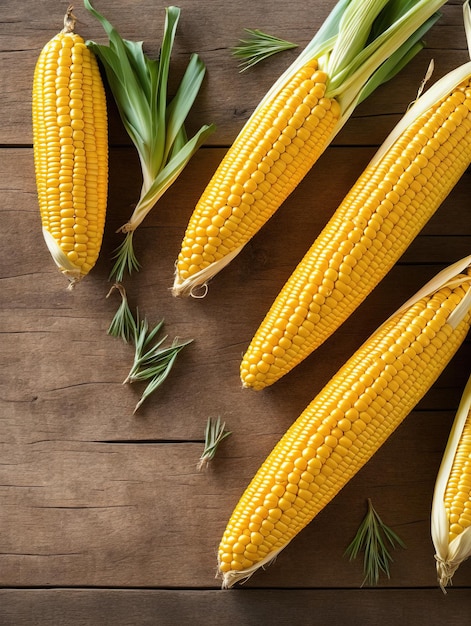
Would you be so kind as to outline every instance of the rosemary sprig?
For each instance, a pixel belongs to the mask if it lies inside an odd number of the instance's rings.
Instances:
[[[225,422],[221,423],[220,416],[215,420],[209,416],[205,430],[205,442],[203,452],[197,465],[198,472],[199,471],[207,467],[215,455],[219,445],[223,440],[231,434],[231,432],[225,430]]]
[[[258,29],[249,29],[244,29],[250,37],[246,39],[240,39],[240,45],[233,47],[231,50],[232,55],[241,60],[240,67],[240,72],[244,71],[272,55],[280,52],[298,47],[298,44],[292,43],[280,38],[265,33]]]
[[[354,538],[345,551],[345,555],[348,556],[350,561],[354,560],[362,550],[364,554],[363,568],[365,576],[361,586],[366,584],[373,586],[378,584],[380,573],[383,572],[390,578],[389,566],[393,560],[387,546],[394,548],[398,546],[405,548],[406,546],[396,533],[383,522],[373,506],[371,501],[368,497],[368,510],[366,515],[359,527],[357,532]]]
[[[148,322],[146,318],[142,320],[137,319],[134,336],[135,352],[132,366],[123,384],[149,380],[134,410],[135,414],[147,397],[152,393],[165,381],[171,370],[180,351],[193,340],[179,341],[176,337],[168,348],[161,348],[168,336],[164,336],[157,340],[155,339],[165,323],[163,319],[150,331]]]
[[[108,298],[114,290],[118,290],[121,296],[122,300],[120,305],[114,316],[112,321],[107,331],[109,335],[116,337],[120,337],[127,343],[134,340],[136,333],[136,322],[129,306],[125,289],[120,283],[116,283],[111,288],[106,297]]]
[[[120,293],[122,300],[107,332],[114,337],[120,337],[126,342],[134,342],[134,356],[132,366],[123,384],[139,381],[149,381],[134,409],[135,414],[146,398],[158,388],[167,378],[173,366],[178,355],[182,348],[193,341],[179,341],[176,337],[169,347],[161,347],[167,338],[166,335],[157,339],[157,336],[165,324],[163,319],[150,330],[147,318],[140,320],[138,310],[136,310],[136,319],[132,313],[128,304],[125,288],[119,283],[115,283],[110,290],[107,297],[116,289]]]

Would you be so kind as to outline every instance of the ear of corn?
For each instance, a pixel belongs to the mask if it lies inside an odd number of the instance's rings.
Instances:
[[[32,118],[34,155],[38,195],[44,237],[55,263],[73,284],[87,274],[97,261],[101,245],[104,227],[107,199],[108,171],[107,118],[105,94],[96,59],[86,46],[83,39],[73,31],[75,20],[70,7],[64,21],[64,29],[45,45],[39,56],[34,73]]]
[[[444,591],[451,582],[454,574],[461,563],[471,555],[471,376],[464,391],[449,437],[437,477],[432,504],[431,529],[439,584]]]
[[[309,405],[281,439],[253,478],[231,516],[219,547],[219,570],[223,578],[223,586],[229,587],[239,580],[246,579],[260,567],[270,562],[332,499],[348,481],[372,456],[414,407],[434,382],[462,343],[471,325],[471,255],[440,274],[390,318],[360,347]]]
[[[389,79],[420,46],[419,39],[437,17],[432,15],[444,2],[418,0],[413,6],[408,2],[389,2],[385,0],[340,0],[313,40],[261,101],[230,148],[205,190],[190,219],[177,261],[173,295],[187,295],[204,284],[233,259],[251,238],[273,214],[303,178],[348,119],[357,104],[384,80]]]
[[[244,386],[261,389],[275,382],[292,369],[324,342],[349,316],[388,272],[439,207],[471,163],[471,61],[444,77],[418,99],[384,143],[333,215],[284,286],[256,332],[242,360],[241,377]],[[469,18],[470,11],[467,3],[464,14]]]

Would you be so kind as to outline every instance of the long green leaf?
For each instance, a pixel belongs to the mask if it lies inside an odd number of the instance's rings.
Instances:
[[[153,162],[156,173],[165,165],[166,133],[166,127],[167,87],[171,56],[177,27],[180,15],[180,9],[176,7],[172,6],[166,9],[166,16],[163,39],[160,53],[158,79],[155,97],[156,115],[154,119],[155,126],[154,133],[161,133],[161,140],[154,147]]]
[[[423,48],[422,38],[425,34],[439,18],[440,14],[436,13],[414,32],[412,36],[393,53],[372,75],[366,83],[359,96],[359,103],[364,100],[381,84],[385,83],[398,73]]]
[[[344,68],[348,67],[353,63],[358,61],[358,57],[365,48],[375,19],[389,0],[363,0],[363,2],[352,2],[345,10],[341,18],[339,25],[339,31],[342,32],[342,36],[337,38],[336,42],[330,54],[326,70],[329,75],[341,75]]]
[[[138,65],[136,58],[142,51],[142,42],[126,42],[122,39],[117,31],[104,16],[94,9],[88,0],[84,0],[84,5],[97,19],[101,24],[109,38],[109,46],[102,45],[88,40],[87,45],[102,62],[111,89],[116,101],[121,118],[133,141],[138,149],[142,149],[143,145],[149,140],[149,121],[151,113],[149,105],[146,99],[146,91],[139,79],[142,73],[134,71]]]
[[[206,68],[200,57],[196,54],[192,54],[189,63],[175,95],[167,108],[167,133],[165,151],[165,159],[167,159],[173,147],[175,141],[181,130],[199,91],[206,72]]]

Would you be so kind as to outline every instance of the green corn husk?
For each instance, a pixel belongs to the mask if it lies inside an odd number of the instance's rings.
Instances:
[[[109,46],[87,40],[87,45],[101,61],[112,93],[125,128],[138,152],[143,180],[140,198],[128,222],[119,229],[126,237],[115,253],[116,262],[110,274],[119,282],[123,279],[124,274],[140,268],[134,253],[132,234],[160,198],[175,181],[199,147],[215,129],[215,125],[203,125],[190,140],[187,136],[184,124],[201,86],[206,70],[204,63],[197,54],[192,54],[174,97],[168,102],[168,84],[170,59],[181,10],[177,7],[172,6],[165,8],[165,24],[159,60],[152,60],[143,52],[143,43],[124,40],[106,18],[93,8],[89,0],[84,0],[85,7],[100,22],[109,38]]]

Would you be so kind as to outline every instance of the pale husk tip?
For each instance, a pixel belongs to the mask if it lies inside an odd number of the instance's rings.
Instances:
[[[172,294],[176,297],[180,297],[191,296],[195,298],[202,298],[206,296],[208,289],[208,282],[237,256],[244,246],[241,246],[236,249],[215,262],[192,275],[186,279],[182,279],[178,271],[178,267],[176,268],[174,284],[172,288]]]
[[[248,568],[241,570],[230,570],[226,572],[221,572],[218,565],[218,572],[222,579],[222,589],[229,589],[239,582],[243,583],[247,581],[255,572],[261,568],[264,569],[273,562],[281,551],[285,548],[287,544],[269,553],[265,558]]]
[[[447,561],[442,559],[437,555],[435,555],[437,570],[437,578],[441,589],[445,594],[447,593],[446,588],[452,584],[452,579],[454,574],[458,568],[462,561]]]
[[[43,227],[42,231],[47,246],[54,261],[61,272],[69,281],[68,290],[72,289],[83,277],[80,268],[72,263],[60,247],[57,241],[47,229]]]

